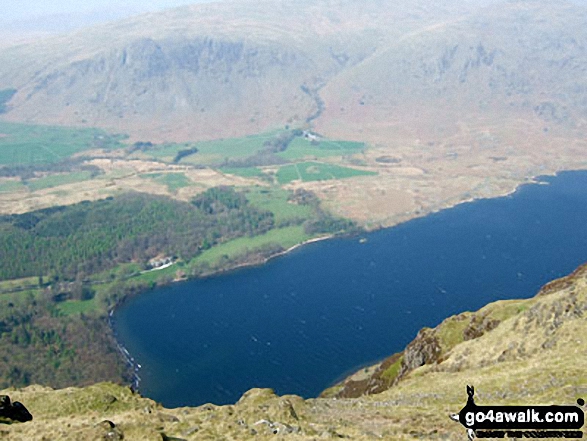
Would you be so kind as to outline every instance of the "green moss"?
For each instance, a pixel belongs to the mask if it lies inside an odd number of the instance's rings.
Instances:
[[[526,310],[534,299],[528,299],[526,300],[512,300],[495,302],[486,308],[490,311],[489,316],[494,319],[501,321],[505,320],[518,314]]]
[[[398,360],[385,370],[381,375],[381,377],[390,383],[396,378],[400,370],[401,364],[403,360],[403,356],[402,356],[398,358]]]
[[[334,386],[333,386],[325,390],[320,394],[320,398],[331,398],[335,396],[344,388],[344,384],[339,384]]]
[[[444,322],[439,326],[437,334],[443,351],[449,350],[451,348],[460,343],[464,340],[463,336],[463,332],[470,323],[470,317],[460,320],[453,317]]]

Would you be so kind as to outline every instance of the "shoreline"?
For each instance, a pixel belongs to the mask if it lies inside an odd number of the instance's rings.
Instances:
[[[513,186],[495,194],[476,196],[472,196],[465,199],[460,199],[456,201],[448,199],[435,204],[424,210],[417,213],[415,211],[400,213],[386,219],[390,223],[384,222],[369,225],[370,221],[363,227],[368,234],[382,229],[392,228],[404,223],[446,210],[454,208],[462,204],[485,200],[496,199],[508,197],[517,192],[522,186],[529,185],[548,185],[548,182],[544,182],[538,179],[540,177],[556,177],[562,172],[574,172],[587,171],[587,169],[565,169],[549,173],[546,172],[530,176],[523,181],[512,182]]]
[[[302,246],[321,241],[337,237],[345,237],[350,236],[350,232],[349,234],[339,234],[341,235],[333,234],[312,238],[294,245],[288,248],[265,257],[256,261],[245,262],[219,269],[213,270],[209,272],[201,274],[197,276],[177,279],[172,280],[171,283],[184,282],[217,276],[226,273],[240,269],[263,265],[271,260],[285,255]]]
[[[169,284],[212,277],[243,268],[263,265],[273,259],[287,254],[302,246],[337,237],[336,233],[305,240],[279,252],[273,254],[259,261],[253,262],[247,262],[214,271],[194,277],[170,280]],[[113,325],[113,317],[117,308],[129,298],[126,295],[124,298],[109,309],[107,315],[108,324],[118,351],[121,355],[123,361],[132,370],[131,378],[132,378],[130,387],[134,392],[139,392],[141,379],[139,373],[142,366],[136,362],[130,352],[120,341]],[[157,284],[159,288],[167,284]],[[134,294],[139,296],[142,292]],[[172,263],[166,266],[170,266],[174,263]],[[343,237],[343,234],[338,237]]]
[[[427,216],[444,210],[451,209],[465,203],[470,203],[486,199],[495,199],[508,197],[516,192],[524,185],[544,185],[548,184],[536,179],[541,176],[548,176],[555,177],[561,172],[566,170],[562,170],[553,173],[534,175],[521,182],[517,183],[513,188],[499,194],[490,196],[472,197],[443,205],[441,204],[426,211],[417,214],[412,212],[405,218],[388,225],[381,224],[371,228],[363,227],[363,233],[372,233],[383,229],[392,228],[409,221]],[[296,244],[288,248],[268,256],[256,261],[246,262],[220,269],[215,270],[193,277],[174,279],[169,282],[169,284],[207,278],[222,275],[229,272],[249,267],[261,266],[267,263],[272,259],[284,256],[297,249],[309,244],[338,237],[349,237],[352,233],[347,234],[331,234],[310,239]],[[132,370],[132,379],[131,386],[135,391],[139,392],[140,380],[139,372],[141,367],[134,359],[130,353],[126,348],[118,339],[112,323],[112,317],[115,311],[116,307],[126,301],[126,297],[108,311],[108,322],[118,349],[124,361]],[[157,284],[156,287],[161,287],[167,284]],[[365,367],[367,365],[361,365],[359,368]],[[139,295],[143,292],[135,294]]]

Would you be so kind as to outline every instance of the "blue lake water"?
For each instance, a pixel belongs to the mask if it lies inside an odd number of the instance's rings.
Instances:
[[[564,172],[555,177],[540,178],[546,185],[524,185],[511,196],[468,203],[387,229],[360,236],[368,240],[362,244],[357,237],[328,240],[305,246],[262,266],[243,269],[211,278],[190,281],[154,290],[133,298],[115,312],[114,326],[120,340],[140,365],[141,393],[170,407],[208,403],[222,404],[234,402],[251,387],[271,387],[279,394],[294,393],[306,397],[315,396],[343,375],[362,365],[378,360],[402,349],[423,326],[433,327],[452,314],[477,309],[494,300],[532,297],[545,282],[569,273],[587,260],[587,172]]]

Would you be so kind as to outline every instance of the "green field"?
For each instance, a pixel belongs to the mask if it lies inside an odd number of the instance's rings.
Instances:
[[[316,162],[304,162],[300,163],[282,166],[277,173],[277,179],[280,184],[286,184],[292,181],[300,179],[305,182],[335,179],[341,179],[362,176],[376,175],[377,173],[369,171],[360,170],[352,168],[335,165]]]
[[[335,156],[349,155],[363,152],[365,146],[363,143],[344,141],[340,141],[322,140],[314,145],[309,139],[298,137],[293,140],[285,151],[278,153],[278,156],[291,161],[308,158],[321,158]]]
[[[148,178],[160,184],[166,185],[168,187],[169,191],[174,192],[181,188],[187,187],[193,184],[191,180],[183,173],[152,173],[148,174],[141,175],[142,178]]]
[[[93,178],[91,171],[80,171],[64,174],[55,174],[40,178],[27,181],[26,186],[32,191],[55,187],[62,185],[89,180]]]
[[[0,281],[0,292],[8,292],[16,289],[20,289],[24,287],[29,288],[34,288],[38,287],[38,283],[39,281],[38,277],[26,277],[24,278],[8,280],[4,280]]]
[[[259,209],[271,211],[274,215],[277,223],[285,221],[290,221],[296,219],[305,219],[310,218],[313,214],[313,208],[307,205],[299,205],[294,203],[288,202],[289,192],[279,188],[253,187],[247,192],[246,196],[250,203]]]
[[[24,184],[20,181],[7,181],[3,182],[0,182],[0,193],[7,193],[14,192],[22,190],[26,190],[26,188]]]
[[[227,174],[231,174],[247,178],[253,178],[257,177],[259,178],[263,178],[267,176],[262,170],[256,167],[225,167],[220,169],[220,171]]]
[[[192,143],[170,144],[164,144],[150,149],[144,152],[136,154],[140,156],[152,157],[167,162],[172,162],[174,158],[179,151],[194,147],[198,148],[198,152],[185,157],[179,163],[202,165],[219,165],[227,159],[242,159],[254,155],[264,147],[264,142],[274,137],[276,133],[266,133],[257,135],[238,138],[222,139]]]
[[[141,273],[140,275],[133,277],[133,280],[138,281],[153,283],[157,282],[160,279],[164,276],[169,276],[173,278],[178,270],[178,264],[174,264],[170,266],[159,270],[147,271]]]
[[[82,313],[86,314],[97,310],[99,305],[94,298],[89,300],[70,300],[59,303],[56,308],[60,313],[66,316],[74,314],[78,314]]]
[[[121,142],[125,137],[121,135],[111,135],[102,130],[90,128],[73,128],[0,122],[0,165],[24,165],[38,163],[49,163],[58,162],[74,154],[85,150],[98,148],[107,149],[115,149],[125,147]]]
[[[279,244],[282,248],[286,249],[311,238],[311,237],[304,232],[303,226],[293,226],[289,227],[281,228],[271,230],[265,234],[253,237],[243,237],[229,241],[205,251],[191,261],[189,266],[205,264],[212,266],[218,263],[220,259],[225,258],[231,259],[243,255],[248,252],[269,244]]]
[[[152,146],[139,152],[134,152],[134,157],[150,158],[172,163],[179,151],[196,147],[198,151],[181,159],[179,163],[209,166],[219,166],[227,161],[242,160],[256,155],[260,152],[272,148],[264,143],[268,141],[274,142],[286,136],[289,132],[274,131],[240,138],[223,139],[190,143],[171,143]],[[323,139],[315,143],[306,138],[298,136],[292,139],[285,151],[273,153],[287,161],[350,155],[364,152],[365,144],[359,142],[327,140]],[[222,169],[223,172],[246,177],[259,177],[263,176],[262,172],[255,167],[227,167]]]

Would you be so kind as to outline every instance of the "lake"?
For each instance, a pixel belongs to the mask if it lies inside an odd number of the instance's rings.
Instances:
[[[170,407],[211,403],[220,404],[233,403],[251,387],[271,387],[279,394],[293,393],[306,397],[314,397],[342,376],[361,366],[381,359],[403,349],[423,326],[434,327],[448,316],[467,310],[475,310],[494,300],[532,297],[545,282],[569,273],[587,260],[587,172],[562,172],[557,177],[541,177],[542,185],[525,185],[507,197],[475,201],[404,223],[398,226],[355,237],[328,240],[307,245],[263,265],[156,289],[131,299],[115,311],[113,325],[119,340],[142,367],[139,372],[141,393]]]

